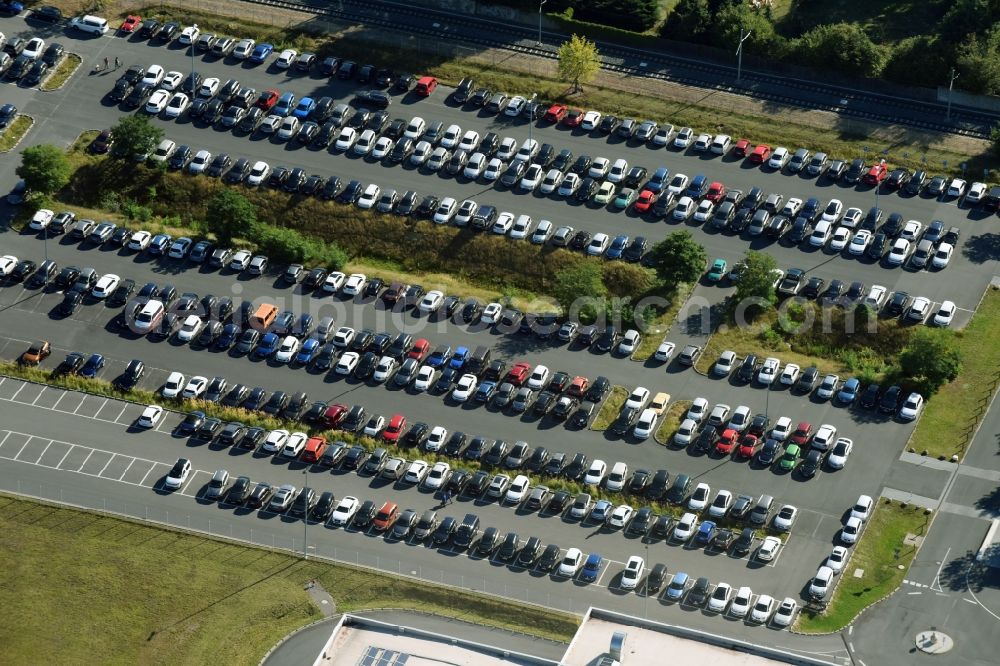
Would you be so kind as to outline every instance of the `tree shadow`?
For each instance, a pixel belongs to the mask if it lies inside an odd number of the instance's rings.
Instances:
[[[965,243],[962,249],[963,255],[973,263],[980,264],[1000,259],[1000,234],[991,232],[970,237]]]

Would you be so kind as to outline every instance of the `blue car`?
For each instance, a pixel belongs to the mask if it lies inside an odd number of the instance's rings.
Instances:
[[[165,254],[167,248],[171,242],[171,237],[166,234],[157,234],[151,239],[147,250],[150,255],[155,256],[160,256]]]
[[[291,113],[295,107],[296,101],[296,97],[294,93],[290,92],[286,92],[281,95],[278,101],[272,109],[272,113],[286,117]]]
[[[491,380],[487,380],[480,383],[474,396],[475,401],[483,403],[488,402],[495,392],[496,391],[497,383]]]
[[[293,362],[300,365],[306,365],[310,363],[318,352],[320,345],[319,341],[315,338],[308,338],[303,344]]]
[[[689,575],[683,572],[678,572],[673,577],[666,591],[666,597],[671,600],[680,600],[683,596],[686,590],[689,580]]]
[[[606,257],[610,259],[620,259],[630,240],[630,237],[626,234],[618,234],[612,241],[606,252]]]
[[[316,106],[316,103],[314,99],[310,97],[303,97],[295,108],[293,115],[297,118],[303,120],[307,119],[314,110]]]
[[[602,523],[606,522],[609,515],[615,506],[608,500],[604,499],[600,499],[595,504],[591,512],[590,517],[593,521]]]
[[[428,365],[434,368],[439,368],[443,367],[451,356],[452,351],[450,346],[443,346],[434,350],[434,352],[428,357],[427,362]]]
[[[263,337],[258,347],[255,349],[254,354],[256,358],[268,358],[276,352],[281,342],[281,337],[277,334],[273,332],[268,332]]]
[[[667,185],[669,179],[670,173],[669,169],[665,167],[659,167],[654,173],[650,180],[646,183],[645,188],[657,193],[661,192]]]
[[[236,323],[230,323],[225,325],[220,336],[216,342],[217,347],[221,349],[229,349],[236,341],[241,333],[241,328]]]
[[[860,388],[860,381],[856,378],[849,378],[842,386],[837,395],[837,400],[841,403],[848,405],[853,404],[857,398]]]
[[[709,182],[706,175],[698,174],[691,180],[688,188],[684,193],[685,195],[697,200],[704,196],[707,192],[709,186]]]
[[[459,346],[451,358],[449,364],[449,368],[456,370],[461,370],[469,354],[469,349],[464,346]]]
[[[250,62],[259,64],[264,63],[273,52],[274,48],[272,44],[266,43],[261,43],[256,46],[249,58]]]
[[[580,576],[580,580],[587,582],[593,582],[597,580],[603,565],[603,559],[601,555],[597,553],[591,553],[587,558]]]
[[[86,378],[94,378],[105,365],[105,358],[99,354],[92,354],[77,374]]]
[[[703,521],[701,524],[696,535],[696,543],[705,544],[710,543],[716,532],[716,523],[712,521]]]

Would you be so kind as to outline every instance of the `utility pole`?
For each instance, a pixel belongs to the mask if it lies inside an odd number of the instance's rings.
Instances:
[[[955,71],[954,67],[951,67],[949,76],[950,76],[947,104],[946,119],[950,120],[951,109],[952,101],[952,94],[954,81],[959,77],[959,73]]]
[[[548,1],[546,0],[539,0],[538,21],[538,36],[536,44],[538,47],[542,46],[542,9],[543,5]]]
[[[303,544],[303,559],[308,560],[308,547],[307,532],[310,509],[307,504],[303,518],[304,531]],[[307,475],[307,470],[303,469],[302,473],[304,479],[303,484],[303,488],[305,488],[308,482]]]
[[[752,31],[747,31],[745,35],[741,27],[740,35],[740,39],[736,53],[738,57],[737,82],[741,81],[742,65],[743,43],[752,35]]]

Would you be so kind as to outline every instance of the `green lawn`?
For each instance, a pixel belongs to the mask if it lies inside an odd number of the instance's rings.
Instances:
[[[629,395],[629,391],[623,387],[615,385],[612,388],[591,425],[591,429],[598,431],[606,430],[616,419]]]
[[[949,458],[953,455],[964,456],[965,449],[988,406],[995,387],[1000,378],[1000,290],[989,288],[980,306],[967,327],[956,335],[955,339],[963,355],[963,366],[958,378],[943,387],[927,402],[922,416],[907,446],[919,454],[926,451],[929,456]]]
[[[674,434],[681,423],[685,414],[692,404],[691,400],[679,400],[671,403],[661,421],[655,433],[655,440],[659,443],[670,447],[671,440]]]
[[[574,634],[578,620],[573,616],[455,590],[436,587],[385,574],[300,559],[280,553],[240,546],[131,522],[0,495],[0,561],[0,600],[10,620],[0,627],[4,664],[35,664],[54,661],[67,664],[257,664],[264,653],[289,631],[322,617],[304,589],[304,582],[316,578],[332,595],[341,611],[383,607],[410,607],[564,641]]]
[[[907,534],[924,536],[932,518],[922,507],[906,506],[881,499],[840,577],[833,597],[824,613],[814,614],[803,610],[794,628],[804,633],[827,633],[843,629],[866,607],[881,599],[900,585],[918,549],[903,543]],[[857,578],[854,572],[860,568],[864,574]]]
[[[0,133],[0,153],[10,151],[18,144],[21,139],[30,129],[34,121],[30,116],[22,115],[18,115],[11,124]]]
[[[40,89],[44,91],[55,90],[63,86],[82,63],[82,58],[78,55],[70,52],[56,67],[44,82]]]

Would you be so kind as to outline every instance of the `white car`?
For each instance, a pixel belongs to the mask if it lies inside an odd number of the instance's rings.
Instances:
[[[932,266],[937,269],[942,269],[948,266],[954,250],[954,246],[949,243],[942,242],[938,246],[932,258]]]
[[[294,336],[288,335],[283,340],[274,357],[275,361],[282,363],[289,363],[295,356],[298,352],[301,345],[300,340]]]
[[[430,314],[437,311],[442,305],[444,298],[444,293],[438,290],[428,291],[418,304],[418,309],[425,314]]]
[[[852,544],[856,543],[861,533],[863,526],[863,521],[859,518],[852,516],[845,523],[840,533],[840,540],[846,544]]]
[[[530,479],[524,475],[517,475],[513,480],[508,488],[504,497],[504,502],[510,504],[520,504],[524,499],[530,487]]]
[[[627,463],[621,462],[616,462],[612,467],[605,481],[605,489],[611,492],[619,492],[623,490],[629,478]]]
[[[609,158],[597,157],[592,162],[588,172],[588,176],[595,179],[604,179],[607,175],[611,165]]]
[[[648,439],[652,435],[657,423],[659,414],[654,409],[646,408],[641,413],[635,424],[633,431],[634,437],[640,440]]]
[[[696,205],[693,199],[688,196],[682,196],[678,201],[672,213],[673,219],[679,221],[686,221],[693,215]]]
[[[753,593],[750,587],[746,586],[742,586],[737,590],[730,606],[730,614],[735,617],[745,617],[749,611],[752,604],[753,597]]]
[[[246,60],[253,52],[256,46],[256,42],[254,39],[244,38],[236,42],[232,53],[233,57],[239,60]]]
[[[730,599],[732,595],[732,587],[728,583],[720,581],[716,586],[707,604],[707,609],[711,612],[721,613],[725,611]]]
[[[775,613],[772,618],[772,622],[775,626],[786,627],[790,626],[794,619],[797,612],[798,606],[797,602],[791,597],[787,597],[779,604]]]
[[[129,249],[136,251],[143,251],[147,249],[152,239],[152,234],[144,230],[133,233],[128,244]]]
[[[491,233],[499,235],[505,235],[512,229],[515,219],[514,215],[512,213],[504,211],[499,214],[491,229]]]
[[[448,224],[455,215],[458,207],[458,203],[456,199],[452,197],[444,197],[440,202],[432,218],[433,222],[440,224]]]
[[[830,447],[836,439],[837,433],[837,428],[829,424],[821,424],[813,436],[811,443],[812,447],[824,451]]]
[[[808,593],[811,598],[819,600],[824,599],[829,592],[830,586],[835,574],[832,569],[826,566],[820,566],[810,584],[808,589]]]
[[[790,158],[788,149],[784,147],[776,147],[772,153],[770,158],[768,161],[768,165],[771,169],[780,170],[784,168]]]
[[[303,450],[309,438],[307,434],[303,432],[293,432],[287,439],[281,453],[282,457],[293,458],[297,458]]]
[[[822,221],[821,221],[816,224],[812,233],[809,238],[809,244],[814,247],[821,248],[828,242],[831,236],[833,227],[831,223]]]
[[[688,446],[692,441],[698,429],[698,422],[690,418],[685,418],[679,426],[673,437],[673,442],[679,446]]]
[[[851,517],[864,521],[868,520],[874,507],[874,500],[869,495],[861,495],[856,502],[851,511]]]
[[[971,206],[980,203],[987,192],[987,185],[981,182],[973,182],[969,187],[965,202]]]
[[[463,135],[458,145],[458,149],[471,153],[477,148],[480,142],[480,137],[479,133],[473,130],[467,130]]]
[[[426,450],[431,451],[439,451],[444,445],[448,438],[448,430],[441,426],[434,426],[431,430],[425,445]]]
[[[97,282],[90,295],[97,299],[104,299],[111,295],[119,285],[121,278],[117,275],[109,273],[101,277]],[[3,269],[0,269],[1,274]]]
[[[761,384],[767,386],[772,385],[779,374],[780,364],[780,360],[775,357],[768,357],[764,362],[758,373],[757,381]]]
[[[192,468],[190,461],[182,458],[177,461],[166,477],[164,482],[165,488],[175,489],[179,489],[186,483]]]
[[[715,376],[724,377],[728,376],[732,371],[738,356],[731,350],[725,350],[720,355],[713,367],[713,373]]]
[[[579,548],[573,547],[568,549],[559,565],[557,569],[557,575],[565,577],[574,577],[583,563],[585,557]]]
[[[419,484],[424,481],[429,469],[429,466],[427,462],[422,460],[414,460],[409,465],[403,477],[404,482],[412,484]]]
[[[967,184],[965,180],[958,178],[954,178],[949,185],[945,196],[957,198],[962,196],[966,189]]]
[[[146,113],[156,115],[164,111],[170,99],[171,95],[169,91],[160,89],[153,92],[153,93],[147,102],[145,108]]]
[[[932,321],[934,325],[943,327],[950,326],[956,311],[956,306],[954,302],[949,300],[946,300],[941,303],[938,310],[935,314]]]
[[[187,399],[197,399],[201,397],[207,388],[209,381],[205,376],[195,376],[190,378],[181,393],[181,397]]]
[[[201,33],[197,25],[193,25],[184,28],[178,38],[178,43],[185,45],[191,45],[196,43]]]
[[[335,367],[336,374],[343,375],[349,375],[353,373],[358,364],[360,356],[357,352],[348,351],[341,356]]]
[[[429,489],[434,490],[441,488],[448,480],[450,476],[451,470],[449,463],[441,461],[434,464],[428,473],[424,482],[425,487]]]
[[[461,127],[456,124],[451,124],[445,131],[440,141],[440,146],[446,149],[452,149],[456,147],[461,139],[462,133]]]
[[[358,133],[353,127],[346,127],[341,129],[334,145],[335,149],[339,151],[345,152],[353,149],[358,139]]]
[[[322,291],[329,293],[338,293],[344,285],[346,280],[346,276],[343,272],[335,271],[329,274],[325,279],[322,286]]]
[[[644,408],[650,397],[650,390],[644,387],[640,386],[634,389],[627,400],[624,405],[625,408],[629,408],[640,409]]]
[[[414,389],[421,392],[429,390],[436,380],[438,374],[436,369],[427,365],[422,365],[419,369],[413,384]]]
[[[398,367],[398,362],[391,356],[385,355],[380,358],[372,375],[372,380],[376,383],[382,383],[387,382],[390,377]]]
[[[533,369],[527,381],[527,387],[538,390],[547,385],[551,373],[547,366],[540,364]]]
[[[271,170],[269,164],[263,161],[256,161],[253,166],[247,178],[247,184],[251,186],[258,186],[264,183],[267,179]]]
[[[688,501],[687,508],[693,512],[702,512],[708,505],[709,499],[711,495],[711,487],[706,483],[702,482],[697,484],[695,489]]]
[[[194,157],[188,165],[188,171],[192,174],[199,174],[204,172],[212,161],[213,157],[212,153],[207,150],[200,150],[196,152]],[[252,183],[256,185],[260,183]]]
[[[785,415],[777,419],[771,430],[770,437],[780,442],[785,441],[790,435],[793,429],[793,425],[791,419]]]
[[[634,509],[625,503],[616,507],[612,512],[608,519],[608,526],[615,528],[624,528],[631,519],[634,514]]]
[[[800,373],[800,366],[793,363],[789,363],[785,367],[780,376],[779,381],[780,385],[790,386],[794,385],[798,378]]]
[[[357,334],[353,328],[347,326],[343,326],[338,328],[332,341],[333,345],[340,348],[348,348]]]
[[[781,507],[774,518],[774,527],[779,530],[786,532],[791,530],[797,516],[798,510],[794,505],[786,504]]]
[[[698,521],[697,517],[694,513],[686,512],[676,524],[672,534],[672,539],[681,542],[688,542],[693,535],[696,529]]]
[[[374,146],[371,151],[370,156],[373,160],[382,160],[391,152],[395,144],[391,138],[383,136],[383,137],[378,138]]]
[[[915,244],[920,238],[923,227],[919,221],[915,220],[908,220],[905,224],[899,236],[899,237],[907,240]]]
[[[660,362],[667,362],[671,359],[676,347],[675,343],[665,340],[663,340],[654,353],[654,359]]]
[[[330,524],[342,526],[347,525],[352,519],[360,506],[360,502],[357,497],[349,496],[344,496],[332,513],[330,519]]]
[[[283,119],[277,132],[277,139],[284,141],[289,141],[297,135],[301,127],[301,124],[298,118],[294,116],[290,116]]]
[[[615,160],[607,174],[607,181],[614,183],[618,183],[622,181],[627,173],[629,168],[628,162],[624,158],[619,158]]]
[[[678,197],[684,190],[686,190],[689,184],[689,177],[682,173],[676,173],[672,178],[667,186],[667,191]]]
[[[860,256],[864,254],[871,242],[873,237],[872,232],[866,229],[859,229],[853,236],[848,247],[849,253],[856,256]]]
[[[139,417],[136,422],[137,427],[144,428],[154,428],[160,421],[164,413],[164,409],[157,405],[153,404],[145,407],[142,413]]]
[[[848,557],[849,549],[843,546],[835,546],[823,565],[828,567],[836,574],[842,571]]]
[[[165,75],[165,71],[162,66],[155,64],[149,66],[143,76],[141,83],[150,85],[151,86],[159,86]]]
[[[697,152],[706,152],[710,147],[713,140],[713,136],[706,134],[699,134],[694,143],[693,150]]]
[[[821,216],[821,219],[828,222],[835,223],[839,221],[843,213],[843,203],[837,199],[831,199]],[[861,210],[855,208],[851,210],[857,210],[860,215]]]
[[[606,475],[607,469],[607,465],[603,460],[595,459],[591,463],[589,468],[585,474],[582,481],[584,485],[599,486]]]
[[[482,152],[475,152],[470,156],[469,160],[464,169],[463,173],[464,177],[470,180],[476,180],[482,175],[486,167],[488,159]]]
[[[497,180],[506,168],[506,163],[502,160],[496,157],[489,160],[483,172],[482,177],[487,181],[492,182]]]
[[[189,96],[182,92],[175,92],[170,99],[164,111],[165,118],[178,118],[184,114],[190,106],[191,102]]]
[[[357,201],[357,206],[362,209],[369,209],[373,207],[378,200],[381,194],[381,189],[379,185],[373,183],[368,185]]]
[[[177,333],[177,341],[189,342],[196,338],[204,327],[205,323],[198,315],[192,314],[185,318],[181,327]]]
[[[284,49],[279,55],[274,64],[280,69],[289,69],[298,57],[298,52],[293,49]]]
[[[641,341],[641,335],[636,329],[628,329],[625,333],[618,347],[618,354],[631,356],[636,350]]]
[[[183,80],[184,76],[180,71],[169,71],[164,76],[160,84],[162,89],[172,92],[176,90]]]
[[[675,148],[687,149],[690,145],[694,134],[693,129],[689,127],[684,127],[679,130],[673,144]]]
[[[877,311],[881,309],[887,297],[888,293],[887,288],[881,285],[872,285],[869,290],[868,294],[864,300],[864,304],[877,312]]]
[[[714,211],[714,202],[707,200],[702,200],[698,203],[693,216],[695,221],[700,222],[706,222],[711,218]]]
[[[918,393],[912,392],[907,398],[903,405],[900,407],[898,415],[902,420],[911,421],[918,417],[922,409],[924,402],[923,397]]]
[[[851,231],[844,227],[837,227],[833,232],[832,236],[829,243],[829,249],[834,252],[841,252],[847,247],[849,242],[851,242]]]
[[[492,325],[498,322],[503,310],[503,305],[497,302],[493,302],[488,304],[483,310],[481,314],[480,321],[486,325]]]
[[[631,556],[628,561],[621,577],[620,588],[630,590],[637,588],[645,569],[644,559],[638,556]]]
[[[478,377],[470,373],[466,373],[460,377],[453,390],[451,396],[455,402],[463,403],[469,400],[470,396],[475,392],[478,386]]]
[[[32,60],[38,60],[43,54],[46,45],[44,40],[39,37],[32,37],[26,44],[21,54]]]
[[[29,226],[33,230],[37,231],[46,229],[51,222],[54,216],[54,211],[47,209],[39,209],[34,214]]]
[[[910,255],[912,247],[910,241],[903,238],[897,238],[893,243],[886,260],[889,265],[900,265],[904,264]]]
[[[367,155],[372,149],[375,143],[377,136],[373,129],[364,129],[353,144],[352,152],[357,155]]]
[[[925,321],[929,314],[931,303],[929,299],[922,296],[914,298],[906,315],[909,320],[921,322]]]
[[[386,424],[386,420],[384,416],[380,415],[372,415],[366,423],[362,431],[364,435],[374,438],[379,436],[384,431]]]
[[[740,405],[734,410],[726,427],[734,430],[738,432],[743,432],[750,425],[751,417],[751,411],[749,407],[744,405]]]
[[[723,518],[728,513],[729,509],[733,502],[733,496],[731,492],[725,489],[720,489],[716,495],[708,509],[708,513],[710,517],[719,518]]]
[[[533,220],[528,214],[520,214],[517,218],[512,227],[509,236],[511,239],[522,240],[528,237],[533,227]]]
[[[409,159],[410,163],[415,166],[422,166],[428,160],[434,149],[434,146],[426,140],[420,140],[416,145]]]
[[[589,132],[595,130],[599,125],[603,115],[597,111],[590,110],[585,112],[580,125],[581,129]]]
[[[363,290],[367,282],[367,278],[365,274],[355,273],[347,277],[343,285],[342,292],[344,295],[353,296],[359,295]]]
[[[283,450],[284,446],[290,435],[289,431],[281,429],[277,429],[269,432],[261,448],[263,452],[274,453]]]
[[[698,397],[693,400],[691,405],[686,414],[686,418],[699,423],[705,418],[708,413],[709,407],[709,402],[704,397]]]
[[[575,194],[581,183],[581,179],[579,175],[571,172],[565,175],[562,180],[557,192],[561,197],[569,197]]]
[[[757,599],[750,614],[750,621],[763,624],[769,620],[773,611],[775,602],[774,598],[769,595],[761,594]]]
[[[596,233],[593,237],[586,249],[586,253],[591,256],[602,256],[607,249],[610,243],[610,237],[604,233]]]
[[[830,468],[835,469],[843,469],[846,465],[848,459],[853,448],[853,440],[845,437],[839,437],[834,444],[830,453],[827,458],[827,463]]]
[[[541,193],[546,195],[551,194],[559,188],[564,176],[563,172],[558,169],[552,168],[545,175],[538,188]]]

